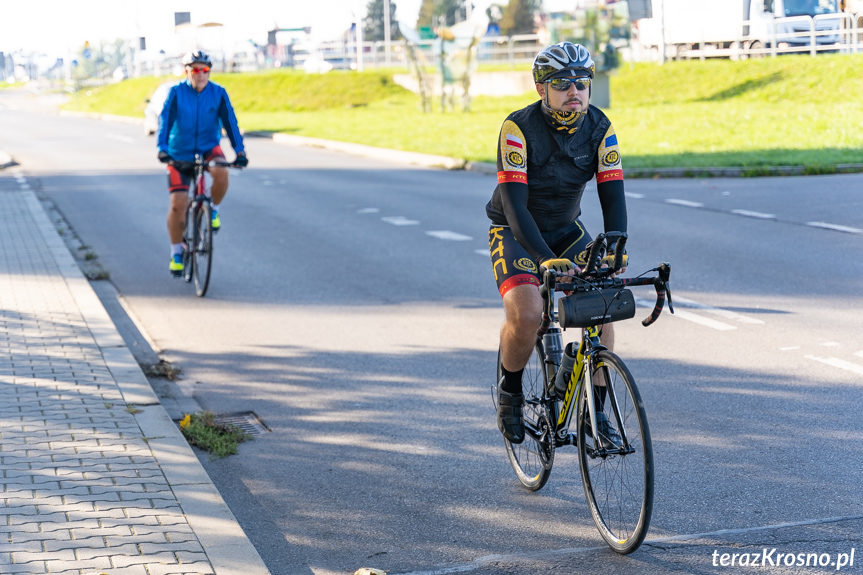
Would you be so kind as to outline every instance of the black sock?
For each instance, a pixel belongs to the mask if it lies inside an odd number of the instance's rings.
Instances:
[[[598,413],[603,411],[605,399],[607,395],[607,386],[602,386],[594,385],[594,399],[597,412]]]
[[[502,365],[501,368],[504,375],[504,380],[501,386],[502,391],[512,394],[522,394],[522,378],[524,369],[513,372],[508,371]]]

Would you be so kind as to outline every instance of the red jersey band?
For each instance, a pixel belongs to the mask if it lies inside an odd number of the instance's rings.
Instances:
[[[526,173],[522,172],[512,171],[499,171],[497,174],[499,183],[519,183],[528,184]]]
[[[621,169],[617,169],[615,170],[610,170],[606,171],[598,172],[596,177],[597,179],[597,183],[601,183],[609,181],[619,180],[623,180],[623,173]]]

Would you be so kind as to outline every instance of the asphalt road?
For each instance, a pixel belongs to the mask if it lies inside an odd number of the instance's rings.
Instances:
[[[656,494],[652,525],[646,543],[635,554],[620,558],[604,547],[587,510],[575,460],[560,450],[549,484],[537,494],[520,489],[507,461],[489,397],[502,312],[488,263],[484,206],[495,183],[494,176],[423,169],[314,149],[286,147],[261,139],[246,140],[251,169],[233,176],[215,246],[213,278],[206,298],[196,298],[190,286],[167,275],[166,176],[155,158],[155,141],[136,126],[51,115],[36,101],[0,91],[0,148],[14,155],[39,195],[55,204],[78,236],[97,254],[127,308],[160,356],[183,368],[182,388],[204,408],[219,413],[253,412],[270,428],[227,459],[202,462],[274,575],[334,575],[372,566],[394,573],[718,573],[760,571],[720,565],[723,553],[829,553],[834,564],[815,568],[767,564],[765,573],[833,572],[839,554],[857,550],[856,562],[842,571],[863,572],[863,418],[863,337],[859,326],[863,283],[863,175],[747,179],[629,180],[630,272],[641,272],[664,260],[672,262],[676,311],[645,330],[636,320],[618,325],[617,349],[636,377],[648,410],[656,465]],[[592,183],[582,208],[589,230],[602,227]],[[653,291],[642,287],[636,295],[650,301]]]

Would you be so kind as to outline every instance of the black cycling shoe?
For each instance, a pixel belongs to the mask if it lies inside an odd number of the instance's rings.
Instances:
[[[499,391],[497,417],[498,426],[501,432],[507,440],[514,444],[519,444],[523,442],[525,434],[523,415],[524,396],[520,393],[516,395],[502,391]]]
[[[618,432],[611,424],[605,413],[601,412],[596,415],[597,426],[598,430],[599,447],[604,450],[608,451],[620,449],[623,444],[622,438]],[[593,438],[592,430],[589,418],[585,422],[585,433],[588,438]]]

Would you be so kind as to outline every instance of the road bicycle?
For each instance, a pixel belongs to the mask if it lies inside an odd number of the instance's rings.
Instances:
[[[205,161],[200,154],[196,154],[194,162],[172,160],[168,163],[182,172],[193,172],[194,176],[189,188],[188,195],[189,199],[185,216],[185,226],[183,234],[183,279],[187,282],[194,280],[196,295],[202,297],[206,294],[210,280],[213,249],[213,235],[212,220],[213,202],[205,179],[206,168],[218,166],[241,169],[236,164],[222,161]]]
[[[632,374],[620,358],[600,343],[603,324],[635,317],[635,301],[629,286],[654,285],[657,297],[654,309],[641,324],[648,326],[658,319],[667,298],[669,310],[673,313],[669,281],[671,268],[667,261],[635,278],[612,277],[613,271],[621,269],[626,233],[598,234],[590,247],[585,268],[573,277],[545,270],[540,291],[544,303],[542,321],[537,333],[536,347],[523,374],[525,439],[518,445],[504,438],[508,458],[520,482],[532,492],[541,489],[549,479],[556,449],[566,446],[576,446],[582,483],[592,518],[605,542],[616,552],[627,555],[637,549],[647,535],[653,507],[654,477],[652,446],[644,405]],[[582,340],[563,345],[561,328],[581,328]],[[496,408],[503,371],[498,353],[497,384],[491,387]],[[557,300],[557,313],[554,309],[556,291],[570,294]],[[614,256],[606,256],[611,246],[615,247]],[[570,427],[575,414],[575,428]]]

